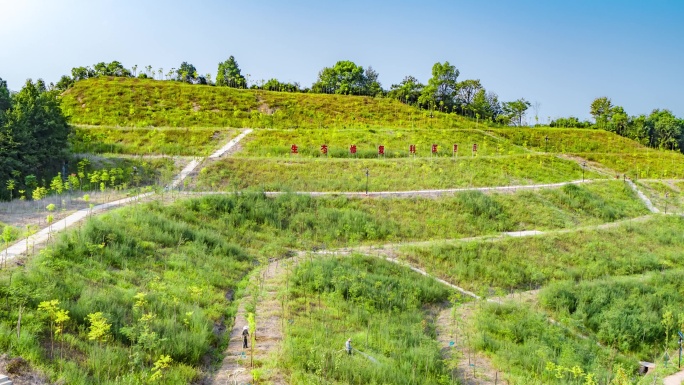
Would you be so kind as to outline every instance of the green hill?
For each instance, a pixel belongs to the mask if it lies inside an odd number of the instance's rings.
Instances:
[[[79,81],[62,95],[62,108],[74,124],[147,127],[235,127],[278,128],[367,127],[397,126],[410,127],[460,127],[471,126],[470,122],[456,115],[425,111],[404,104],[392,99],[355,96],[277,92],[184,84],[179,82],[126,78],[106,78],[102,77]]]

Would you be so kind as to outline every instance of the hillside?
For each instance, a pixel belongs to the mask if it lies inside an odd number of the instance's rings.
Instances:
[[[22,227],[48,215],[45,201],[34,201],[30,214],[9,202],[0,208],[0,222],[8,227],[9,267],[0,273],[7,299],[0,309],[0,347],[12,357],[22,357],[53,382],[82,384],[209,383],[311,384],[380,383],[414,384],[418,375],[425,384],[525,384],[612,383],[622,372],[636,379],[639,360],[659,361],[658,378],[675,371],[656,357],[666,345],[674,355],[673,325],[684,324],[684,313],[672,311],[682,297],[679,282],[684,274],[684,220],[670,213],[684,211],[684,165],[684,154],[655,150],[607,131],[587,129],[492,127],[451,115],[421,111],[389,99],[333,95],[280,93],[123,78],[97,78],[81,81],[62,95],[62,107],[76,126],[71,149],[91,162],[78,191],[53,192],[50,198],[64,206],[73,200],[88,208],[81,195],[99,187],[105,195],[115,188],[120,196],[139,194],[123,182],[150,184],[136,204],[101,215],[107,205],[90,205],[87,221],[73,226],[55,222],[35,248],[44,250],[12,264],[29,244]],[[97,171],[101,162],[133,162],[113,179]],[[243,349],[242,331],[246,325],[250,331],[252,349]],[[342,350],[347,339],[353,338],[354,355]],[[653,375],[638,382],[653,384]]]
[[[242,127],[265,128],[378,127],[399,125],[405,127],[461,127],[469,124],[467,120],[451,114],[433,113],[423,111],[388,98],[318,94],[290,93],[194,85],[176,82],[128,78],[108,78],[102,77],[79,81],[62,95],[62,108],[74,124],[145,127]]]

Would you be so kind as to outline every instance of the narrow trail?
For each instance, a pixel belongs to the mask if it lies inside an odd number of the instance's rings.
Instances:
[[[249,349],[243,349],[242,329],[247,323],[246,304],[252,301],[256,302],[255,318],[256,322],[256,342],[253,348],[255,367],[259,367],[264,360],[272,358],[279,348],[283,338],[282,325],[284,318],[279,291],[285,284],[286,275],[299,260],[298,256],[283,260],[277,260],[270,263],[251,277],[251,284],[260,289],[241,299],[230,336],[229,346],[224,352],[225,357],[220,368],[217,372],[211,383],[215,385],[240,384],[251,384],[253,380],[250,362],[252,345]],[[283,385],[287,384],[280,373],[272,372],[268,374],[270,382],[274,385]]]
[[[684,370],[664,378],[663,381],[663,385],[681,385],[684,381]]]
[[[631,189],[637,194],[639,198],[646,206],[652,213],[659,213],[660,211],[659,209],[655,207],[651,201],[643,192],[639,190],[635,184],[630,180],[626,180]]]

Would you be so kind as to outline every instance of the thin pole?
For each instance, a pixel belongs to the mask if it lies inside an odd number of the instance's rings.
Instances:
[[[366,176],[367,178],[366,183],[366,187],[365,191],[366,195],[368,195],[368,191],[369,175],[369,169],[366,169]]]

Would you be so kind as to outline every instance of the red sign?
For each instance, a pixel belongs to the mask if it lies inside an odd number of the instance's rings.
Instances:
[[[409,146],[409,150],[410,154],[414,154],[415,156],[416,150],[416,145],[412,144]]]
[[[321,145],[321,152],[325,155],[329,154],[328,153],[328,146],[326,144],[322,144],[324,145]]]
[[[432,146],[431,150],[433,154],[436,154],[438,151],[438,145],[436,144],[432,144]]]
[[[293,154],[297,154],[298,152],[298,146],[294,144],[291,147],[291,153]]]
[[[380,145],[379,147],[378,145],[378,154],[380,155],[384,155],[385,151],[385,149],[384,145]]]
[[[458,152],[458,144],[454,144],[453,147],[453,152],[456,153]]]
[[[473,152],[477,152],[477,144],[473,144]]]
[[[350,148],[350,153],[352,154],[356,154],[357,150],[357,146],[355,145],[351,145]]]

